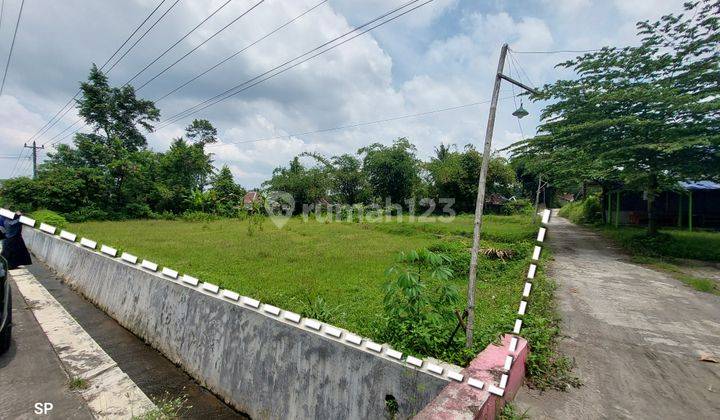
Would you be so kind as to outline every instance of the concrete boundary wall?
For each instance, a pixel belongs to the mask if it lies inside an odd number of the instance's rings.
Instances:
[[[383,418],[386,414],[386,396],[392,396],[398,403],[398,418],[409,417],[417,413],[436,396],[452,380],[463,381],[462,368],[433,360],[422,360],[409,356],[403,360],[401,353],[338,328],[244,297],[167,268],[158,271],[157,265],[125,253],[119,256],[116,249],[104,245],[96,252],[97,243],[84,238],[78,243],[74,234],[63,231],[58,238],[55,227],[41,224],[41,230],[25,229],[24,234],[29,249],[49,265],[71,285],[124,326],[181,366],[197,380],[239,410],[255,418]],[[33,227],[35,222],[27,218],[23,223]]]

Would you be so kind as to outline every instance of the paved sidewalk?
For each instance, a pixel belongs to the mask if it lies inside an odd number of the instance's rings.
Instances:
[[[220,399],[201,386],[180,368],[119,324],[113,319],[64,283],[40,260],[34,258],[34,264],[27,268],[44,287],[135,383],[153,401],[169,397],[173,398],[184,396],[188,399],[181,413],[182,418],[203,419],[241,419],[247,417],[228,406]]]
[[[71,390],[68,385],[69,380],[56,354],[29,307],[19,292],[14,282],[10,280],[13,293],[13,337],[10,349],[0,357],[0,419],[28,419],[40,417],[34,412],[36,403],[48,402],[53,404],[53,410],[41,417],[47,419],[94,419],[80,394]]]
[[[631,263],[627,257],[598,234],[555,216],[548,231],[548,237],[555,259],[550,268],[550,274],[558,283],[556,294],[563,323],[560,351],[577,361],[575,372],[584,383],[583,387],[565,392],[550,392],[542,393],[523,387],[516,400],[516,405],[534,419],[720,419],[720,364],[698,361],[700,352],[708,352],[720,358],[720,297],[696,291],[664,274]]]
[[[93,415],[98,418],[109,418],[128,419],[155,409],[155,405],[102,348],[76,321],[63,307],[38,281],[26,268],[9,271],[17,288],[31,307],[35,317],[59,358],[64,369],[73,380],[84,381],[86,385],[78,389]]]

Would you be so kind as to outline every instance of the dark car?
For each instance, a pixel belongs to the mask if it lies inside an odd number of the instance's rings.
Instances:
[[[6,261],[0,256],[0,354],[4,353],[10,346],[12,322],[12,306],[10,286],[7,276],[8,267]]]

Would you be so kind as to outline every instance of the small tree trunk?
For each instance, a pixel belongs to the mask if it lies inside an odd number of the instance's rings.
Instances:
[[[655,236],[658,232],[657,219],[656,221],[657,216],[654,210],[654,204],[655,198],[657,191],[657,174],[652,173],[649,178],[649,182],[647,192],[648,220],[647,233],[650,236]]]

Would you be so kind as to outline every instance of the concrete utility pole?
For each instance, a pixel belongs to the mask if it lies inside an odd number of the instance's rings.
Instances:
[[[469,272],[467,317],[466,332],[466,347],[471,349],[473,342],[473,334],[475,299],[475,291],[477,272],[478,257],[480,245],[480,235],[482,227],[482,220],[486,189],[486,180],[491,154],[491,147],[498,100],[501,84],[503,79],[533,93],[538,93],[537,91],[503,74],[503,70],[508,48],[508,44],[503,44],[501,48],[499,61],[496,73],[490,108],[483,152],[483,158],[479,180],[474,223],[473,242],[470,267]]]
[[[27,148],[32,149],[33,171],[33,179],[37,179],[37,150],[40,149],[44,149],[44,146],[37,146],[35,141],[33,141],[32,146],[28,146],[27,144],[24,144],[24,147]]]

